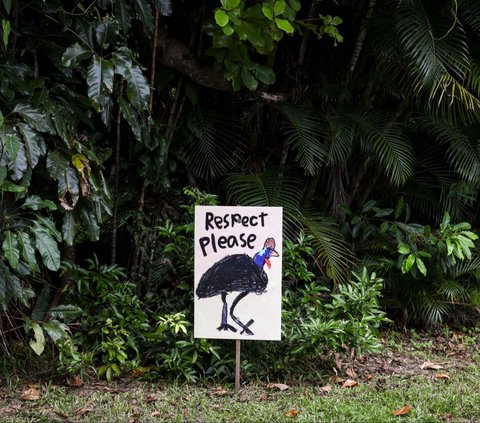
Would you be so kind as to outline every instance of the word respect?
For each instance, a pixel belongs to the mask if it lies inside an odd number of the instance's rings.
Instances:
[[[228,213],[224,215],[216,215],[210,211],[205,214],[205,231],[215,230],[220,230],[238,227],[248,228],[251,227],[265,227],[265,219],[269,213],[262,212],[256,215],[242,215],[238,213]],[[217,236],[213,233],[207,236],[201,237],[199,241],[203,256],[207,256],[207,249],[211,249],[215,253],[220,249],[232,248],[237,247],[255,249],[254,243],[257,237],[254,233],[248,233],[243,232],[238,235],[223,235]]]

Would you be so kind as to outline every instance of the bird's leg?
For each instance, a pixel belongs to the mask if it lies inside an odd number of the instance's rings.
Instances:
[[[222,316],[221,325],[216,329],[220,331],[223,330],[229,330],[233,332],[237,332],[237,329],[231,325],[230,326],[227,322],[227,306],[226,297],[227,293],[226,292],[222,292],[222,299],[223,305]]]
[[[245,333],[248,335],[253,335],[253,332],[248,328],[255,322],[252,318],[247,324],[243,324],[234,314],[234,310],[239,301],[245,297],[249,293],[247,292],[242,292],[236,297],[231,306],[230,311],[230,315],[235,322],[243,329],[240,333],[242,334]]]

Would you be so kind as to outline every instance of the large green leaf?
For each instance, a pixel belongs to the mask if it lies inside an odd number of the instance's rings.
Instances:
[[[146,0],[134,0],[135,8],[140,19],[144,27],[144,29],[147,34],[151,34],[153,31],[153,16],[151,8],[149,4]]]
[[[139,122],[137,117],[136,112],[128,102],[125,99],[121,98],[117,101],[119,101],[119,105],[122,115],[129,125],[131,130],[137,141],[141,142],[142,137],[141,128],[140,122]]]
[[[2,250],[10,265],[13,269],[17,268],[20,257],[20,251],[16,234],[13,232],[8,230],[3,233],[4,239],[2,246]]]
[[[106,96],[105,87],[110,93],[113,89],[113,81],[114,71],[113,64],[109,61],[102,58],[97,55],[94,55],[91,63],[88,69],[87,79],[88,89],[88,95],[93,105],[101,111],[106,100]]]
[[[60,268],[60,254],[57,242],[55,240],[49,233],[47,230],[39,226],[35,226],[31,228],[31,229],[35,237],[35,244],[37,249],[40,253],[44,264],[49,270],[56,271]]]
[[[87,234],[92,241],[98,241],[100,234],[100,228],[99,223],[96,216],[94,212],[84,207],[81,209],[80,216],[83,223],[85,227]]]
[[[74,215],[72,211],[66,211],[63,217],[62,230],[62,234],[63,240],[68,244],[66,245],[72,246],[74,242],[75,236],[75,227],[76,227]]]
[[[258,64],[253,64],[252,68],[250,70],[254,77],[262,83],[267,85],[274,84],[276,79],[276,78],[275,74],[273,70],[267,66],[262,65]]]
[[[48,117],[44,114],[35,109],[27,104],[23,104],[19,103],[14,108],[13,112],[18,114],[22,116],[26,123],[30,125],[34,129],[40,132],[47,132],[53,134],[55,133],[52,123]]]
[[[95,34],[98,45],[103,48],[108,48],[109,44],[114,41],[118,34],[118,22],[115,20],[105,18],[100,22],[97,25],[95,29]]]
[[[132,65],[125,68],[125,78],[127,82],[127,95],[130,101],[136,108],[140,110],[146,108],[148,104],[148,99],[150,94],[150,90],[147,79],[145,77],[138,66]]]
[[[113,0],[113,3],[115,11],[115,15],[118,20],[123,31],[125,34],[129,31],[131,24],[131,11],[128,0]]]
[[[115,67],[115,73],[125,77],[126,69],[132,66],[132,51],[125,46],[120,47],[112,53],[112,62]]]
[[[29,164],[33,168],[38,164],[39,159],[42,155],[46,154],[46,146],[44,141],[42,137],[30,126],[24,123],[19,123],[17,126],[22,134],[23,135],[25,150],[25,154]]]
[[[249,90],[254,91],[256,90],[258,86],[258,82],[249,70],[242,66],[241,71],[241,76],[242,80],[245,85]]]
[[[12,5],[12,1],[14,0],[3,0],[3,4],[7,13],[7,15],[9,15],[11,10]]]
[[[24,232],[18,232],[18,238],[21,249],[21,254],[23,259],[32,270],[37,270],[38,268],[37,262],[35,256],[35,250],[31,239],[28,233]]]
[[[69,67],[74,67],[79,64],[83,60],[89,58],[94,53],[89,49],[85,48],[78,43],[76,43],[69,47],[68,47],[62,57],[62,62],[64,66]]]
[[[56,343],[58,341],[62,339],[68,338],[68,334],[67,332],[69,331],[68,326],[60,322],[56,321],[56,322],[43,323],[43,328],[44,330],[52,340],[52,341]]]
[[[65,210],[72,210],[77,203],[79,196],[79,182],[76,170],[72,167],[67,159],[61,155],[59,151],[54,150],[49,152],[47,159],[47,170],[54,179],[58,181],[58,192],[60,203]]]
[[[51,211],[57,209],[57,207],[53,201],[49,200],[41,199],[40,196],[36,195],[32,195],[28,197],[25,200],[24,204],[22,206],[36,211],[41,209],[46,208]]]
[[[15,160],[10,160],[8,167],[11,172],[11,177],[13,180],[18,181],[24,176],[28,169],[28,163],[25,151],[25,147],[23,143],[20,143],[16,158]]]
[[[57,242],[61,242],[62,238],[60,233],[56,228],[55,223],[49,218],[44,217],[39,215],[36,216],[37,220],[35,221],[35,225],[39,227],[37,228],[43,229],[56,239]]]
[[[8,154],[11,160],[14,161],[17,159],[18,152],[20,147],[20,141],[16,132],[4,133],[0,133],[0,140],[3,144],[3,146]]]

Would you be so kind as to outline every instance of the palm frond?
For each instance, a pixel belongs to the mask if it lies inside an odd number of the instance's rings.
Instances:
[[[463,302],[468,300],[468,293],[464,286],[458,281],[453,279],[449,279],[442,281],[439,285],[437,290],[438,294],[445,298],[448,302]]]
[[[458,18],[456,1],[446,8],[436,4],[431,10],[426,10],[426,2],[416,0],[400,6],[397,10],[396,26],[402,48],[407,57],[410,61],[409,74],[414,77],[414,87],[417,94],[429,92],[425,98],[432,112],[455,119],[459,118],[464,122],[469,122],[475,117],[480,116],[480,101],[477,95],[469,90],[468,85],[464,85],[470,70],[470,55],[464,28]]]
[[[452,277],[457,278],[464,276],[471,276],[480,282],[480,256],[476,256],[470,260],[466,260],[460,261],[452,268]]]
[[[329,166],[341,163],[346,163],[352,151],[354,128],[349,120],[344,119],[342,116],[335,116],[327,117],[327,122],[330,132],[329,138],[328,161]]]
[[[297,178],[284,175],[280,177],[277,172],[270,170],[265,172],[253,175],[235,174],[231,174],[226,178],[224,182],[227,192],[228,201],[233,205],[252,206],[283,207],[283,212],[285,221],[284,228],[287,236],[292,236],[298,227],[298,220],[300,204],[300,200],[302,193]]]
[[[309,211],[305,211],[302,215],[302,223],[306,234],[313,236],[312,244],[326,272],[327,276],[331,278],[334,283],[337,284],[347,281],[349,277],[349,270],[352,266],[354,257],[350,246],[344,239],[337,224],[330,219]]]
[[[397,123],[390,121],[380,112],[372,110],[359,115],[355,114],[349,114],[349,116],[355,123],[363,148],[372,152],[379,165],[383,168],[390,181],[396,185],[400,185],[406,182],[411,176],[413,172],[413,150],[408,140],[402,132],[400,127]]]
[[[433,119],[425,117],[418,121],[420,125],[432,138],[436,140],[442,145],[446,145],[448,149],[447,152],[448,158],[455,169],[461,177],[468,181],[475,182],[480,179],[480,159],[477,139],[471,139],[457,127],[441,120]]]
[[[281,131],[286,138],[286,142],[297,152],[296,159],[304,170],[312,175],[316,172],[325,160],[327,152],[324,144],[326,133],[324,121],[307,109],[303,107],[296,106],[292,104],[284,104],[279,108],[285,119],[281,125]]]
[[[480,35],[480,3],[475,0],[459,0],[459,16],[460,20],[470,27],[477,35]]]
[[[241,129],[238,123],[233,119],[225,118],[225,114],[216,113],[206,110],[194,110],[186,119],[186,123],[185,127],[187,134],[180,148],[180,155],[185,160],[188,167],[195,176],[206,179],[211,178],[213,179],[225,174],[233,168],[237,161],[242,149]]]
[[[435,296],[432,292],[424,290],[417,290],[414,294],[413,291],[409,303],[409,307],[411,318],[416,321],[423,322],[429,325],[438,325],[442,323],[444,319],[449,313],[449,307],[442,298]]]

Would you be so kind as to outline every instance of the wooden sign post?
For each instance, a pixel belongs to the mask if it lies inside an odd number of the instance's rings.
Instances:
[[[248,207],[196,206],[195,211],[195,271],[194,336],[197,338],[236,339],[236,390],[240,388],[240,340],[281,340],[282,234],[282,207]]]

